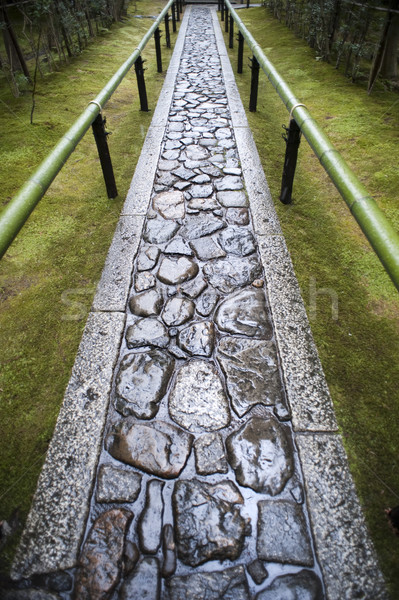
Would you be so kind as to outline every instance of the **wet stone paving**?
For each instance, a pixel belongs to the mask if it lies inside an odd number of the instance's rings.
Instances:
[[[113,392],[86,537],[76,570],[73,597],[79,599],[116,598],[127,599],[284,600],[288,598],[324,599],[322,582],[313,547],[300,472],[265,294],[264,282],[233,132],[210,11],[206,8],[192,9],[146,224],[134,266],[125,334],[115,376]]]
[[[134,266],[125,333],[114,379],[114,385],[87,530],[76,570],[72,599],[179,600],[285,600],[289,598],[324,599],[323,585],[310,531],[299,460],[296,452],[267,302],[261,265],[252,227],[209,8],[192,9],[168,122],[143,235]]]

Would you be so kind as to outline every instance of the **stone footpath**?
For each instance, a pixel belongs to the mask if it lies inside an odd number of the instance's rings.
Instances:
[[[160,600],[251,600],[385,598],[384,586],[364,524],[336,427],[331,404],[278,225],[228,65],[215,11],[205,6],[187,9],[170,71],[109,256],[12,573],[19,589],[5,592],[7,598]]]

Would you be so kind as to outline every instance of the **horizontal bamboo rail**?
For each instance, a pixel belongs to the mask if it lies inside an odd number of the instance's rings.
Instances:
[[[304,104],[299,102],[287,84],[263,52],[260,46],[245,26],[233,8],[229,0],[223,0],[226,6],[257,61],[282,100],[290,114],[295,120],[312,149],[349,208],[396,287],[399,291],[399,235],[374,200],[317,123]]]
[[[106,104],[123,79],[139,57],[141,53],[154,34],[163,19],[176,0],[170,0],[166,5],[133,52],[94,99],[89,104],[57,144],[10,202],[0,216],[0,258],[2,257],[26,221],[76,147]]]

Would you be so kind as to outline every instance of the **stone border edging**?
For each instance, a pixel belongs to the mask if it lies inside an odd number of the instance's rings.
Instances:
[[[152,188],[181,54],[190,11],[188,7],[182,20],[167,74],[114,236],[86,325],[55,429],[11,570],[11,578],[16,579],[25,578],[37,573],[46,573],[74,567],[86,526],[94,478],[102,443],[102,437],[109,401],[113,374],[125,325],[125,311],[134,259],[139,243]]]
[[[388,600],[385,583],[379,567],[375,551],[369,536],[348,464],[347,458],[337,426],[331,398],[313,338],[298,284],[258,154],[235,81],[216,11],[212,11],[215,31],[238,150],[266,279],[268,300],[270,304],[278,349],[288,399],[292,412],[292,419],[296,442],[303,471],[307,503],[316,550],[323,574],[328,600],[351,600],[356,597],[372,600]]]

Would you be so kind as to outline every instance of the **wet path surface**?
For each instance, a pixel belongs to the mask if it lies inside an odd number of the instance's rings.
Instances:
[[[282,588],[309,589],[323,597],[309,529],[300,468],[296,456],[265,293],[263,271],[257,251],[210,13],[205,7],[192,11],[154,187],[154,192],[134,268],[124,340],[116,375],[104,449],[101,458],[87,541],[83,548],[75,583],[77,597],[92,597],[108,573],[107,584],[111,588],[119,578],[118,555],[113,546],[117,532],[120,552],[125,533],[132,558],[120,588],[120,598],[141,598],[145,588],[148,598],[251,598],[270,573],[282,575],[278,563],[295,565],[281,583]]]
[[[141,216],[125,214],[121,238],[129,239],[128,226],[133,218],[140,232],[130,265],[128,301],[108,298],[103,308],[99,299],[86,327],[91,340],[79,351],[86,367],[76,366],[13,572],[30,578],[41,590],[40,600],[70,599],[177,600],[255,600],[385,598],[383,584],[361,517],[330,405],[319,400],[327,386],[317,383],[317,367],[312,358],[308,371],[298,375],[287,356],[301,356],[308,341],[288,350],[284,347],[293,331],[302,331],[299,318],[289,309],[288,334],[281,334],[271,284],[290,287],[287,266],[264,268],[276,254],[278,229],[272,218],[260,218],[249,197],[262,187],[258,178],[250,191],[239,152],[228,100],[211,9],[197,6],[191,10],[148,209]],[[111,265],[115,282],[121,279],[119,265]],[[22,589],[10,598],[32,598]],[[88,448],[95,437],[94,451],[84,447],[86,434]],[[246,157],[247,171],[255,159]],[[104,422],[96,419],[104,407]],[[289,302],[300,303],[292,293]]]

